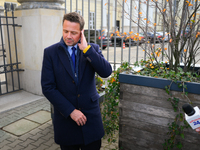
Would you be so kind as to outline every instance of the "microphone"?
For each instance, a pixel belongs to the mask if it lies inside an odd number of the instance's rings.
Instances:
[[[184,104],[182,107],[182,108],[185,113],[185,118],[188,123],[192,128],[192,129],[196,129],[196,128],[200,127],[200,111],[198,107],[197,106],[193,108],[190,104]]]

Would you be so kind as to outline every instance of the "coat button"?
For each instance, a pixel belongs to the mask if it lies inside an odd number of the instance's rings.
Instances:
[[[78,94],[77,97],[80,97],[80,94]]]
[[[71,82],[75,84],[75,81],[74,80]]]

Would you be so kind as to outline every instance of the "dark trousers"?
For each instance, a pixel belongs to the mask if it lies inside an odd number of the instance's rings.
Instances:
[[[87,145],[82,144],[84,145],[77,145],[67,146],[61,145],[60,144],[61,150],[81,150],[79,149],[84,150],[100,150],[101,146],[101,140],[100,140],[93,142]]]

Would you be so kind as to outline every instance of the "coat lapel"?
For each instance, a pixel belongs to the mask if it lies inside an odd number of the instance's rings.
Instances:
[[[70,61],[64,49],[65,48],[63,48],[60,46],[57,52],[60,59],[67,72],[69,73],[72,78],[75,78],[73,71],[72,72]]]
[[[82,81],[81,80],[86,66],[87,60],[83,55],[83,51],[80,50],[80,55],[79,68],[79,81]],[[80,83],[81,82],[79,82],[79,83]]]

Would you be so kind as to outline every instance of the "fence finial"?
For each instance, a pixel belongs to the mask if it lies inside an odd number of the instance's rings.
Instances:
[[[11,10],[14,11],[14,6],[12,2],[11,5]]]
[[[7,10],[7,6],[5,1],[4,4],[4,9]]]

